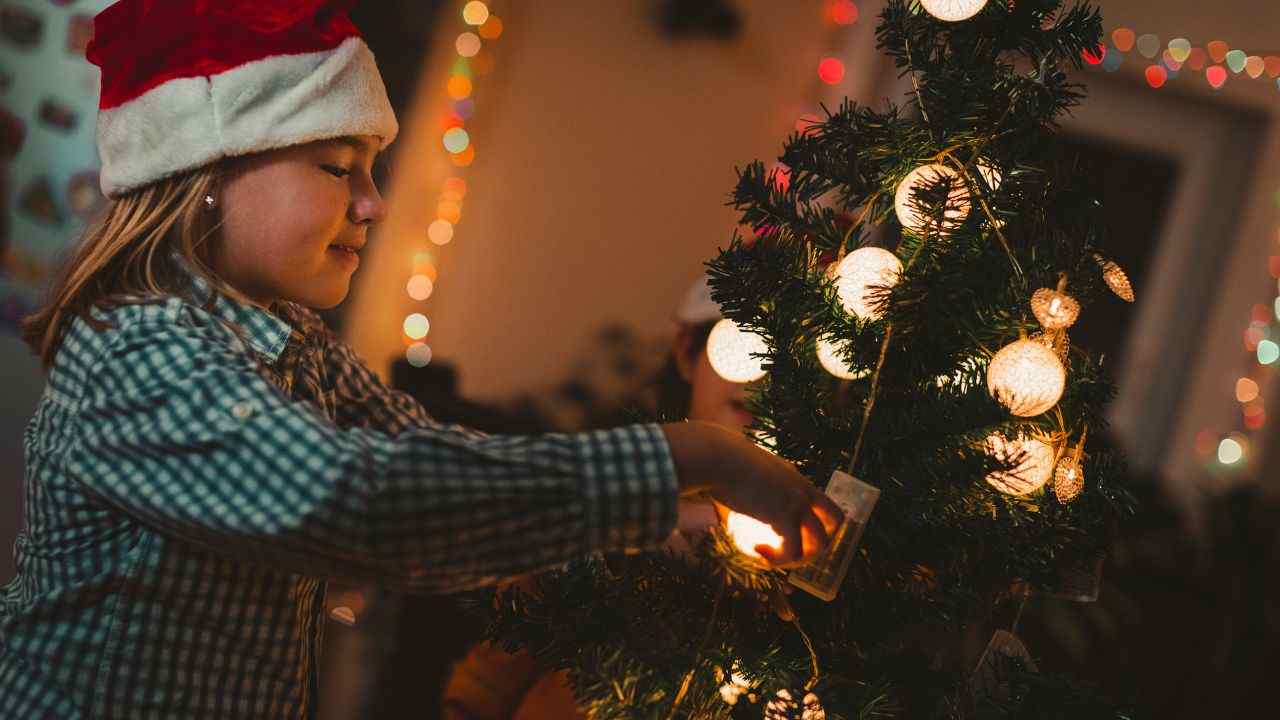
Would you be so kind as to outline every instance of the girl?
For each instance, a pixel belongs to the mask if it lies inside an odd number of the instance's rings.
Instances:
[[[495,438],[433,422],[410,397],[387,389],[310,311],[340,303],[383,204],[369,174],[376,155],[395,138],[397,126],[374,61],[340,3],[320,0],[121,0],[97,17],[89,58],[103,70],[98,130],[102,189],[112,200],[54,286],[49,304],[26,321],[25,337],[49,369],[47,389],[26,432],[26,527],[16,542],[17,577],[0,593],[0,717],[301,718],[313,715],[326,580],[373,582],[411,592],[453,593],[601,550],[653,547],[669,536],[679,494],[701,492],[773,524],[787,541],[769,560],[790,565],[820,550],[840,513],[793,468],[732,433],[706,424],[646,425],[573,435]]]
[[[446,720],[572,720],[585,717],[577,708],[564,671],[545,672],[527,652],[509,653],[489,642],[475,646],[456,667],[445,688],[443,713]],[[710,422],[742,435],[754,420],[746,405],[750,385],[724,380],[712,367],[705,349],[712,326],[723,317],[719,305],[713,301],[706,276],[692,286],[675,314],[677,330],[668,362],[656,380],[662,406],[681,412],[692,420]],[[717,522],[716,512],[710,504],[683,500],[679,504],[677,531],[668,540],[664,547],[678,553],[691,553],[705,530]]]

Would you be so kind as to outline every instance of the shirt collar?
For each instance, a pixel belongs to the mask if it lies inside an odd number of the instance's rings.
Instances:
[[[243,304],[216,292],[209,282],[192,267],[187,259],[175,254],[176,263],[185,277],[193,297],[200,306],[208,310],[218,318],[242,329],[246,339],[253,349],[269,363],[276,362],[291,337],[296,331],[290,323],[273,313],[256,306]],[[272,310],[279,312],[279,303],[273,303]]]

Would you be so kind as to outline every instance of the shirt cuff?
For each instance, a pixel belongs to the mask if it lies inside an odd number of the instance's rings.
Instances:
[[[655,423],[580,434],[580,455],[583,461],[583,496],[585,504],[585,530],[588,549],[608,551],[655,547],[665,541],[675,527],[679,489],[675,467],[665,435]]]

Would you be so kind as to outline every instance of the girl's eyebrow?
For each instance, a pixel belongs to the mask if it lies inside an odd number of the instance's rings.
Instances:
[[[351,136],[341,136],[327,140],[331,144],[341,145],[352,148],[358,152],[370,152],[370,144],[359,138]],[[376,157],[381,154],[381,150],[373,151],[373,156]]]

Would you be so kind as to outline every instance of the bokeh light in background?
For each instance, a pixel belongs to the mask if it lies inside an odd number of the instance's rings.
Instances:
[[[419,342],[415,342],[408,347],[406,351],[406,357],[409,363],[415,367],[424,367],[429,364],[432,358],[432,351],[430,347],[424,343]]]
[[[458,153],[464,151],[469,145],[469,136],[465,129],[461,127],[455,127],[447,130],[443,135],[443,144],[446,150],[451,153]]]
[[[858,9],[855,3],[850,0],[834,0],[828,4],[827,13],[831,21],[840,25],[853,25],[858,19]]]
[[[447,220],[441,219],[437,219],[430,224],[428,228],[428,234],[430,241],[437,245],[444,245],[449,243],[452,239],[454,232],[453,224]]]
[[[825,83],[834,85],[838,83],[843,79],[845,72],[845,68],[844,64],[840,59],[832,57],[827,57],[820,61],[818,69],[819,78]]]
[[[469,97],[472,91],[472,83],[470,79],[463,75],[454,75],[449,78],[446,88],[448,95],[452,98],[458,100]]]
[[[403,323],[403,328],[405,335],[415,340],[419,340],[425,337],[428,333],[430,328],[430,324],[426,316],[420,313],[412,313],[406,317]]]
[[[1130,28],[1123,27],[1112,30],[1109,35],[1110,45],[1103,44],[1097,52],[1091,50],[1082,52],[1082,57],[1087,64],[1100,67],[1107,72],[1116,72],[1124,63],[1125,55],[1132,51],[1155,62],[1145,69],[1144,76],[1151,88],[1160,88],[1177,78],[1185,67],[1196,73],[1204,72],[1206,82],[1215,90],[1222,88],[1232,73],[1250,79],[1275,78],[1280,89],[1280,55],[1250,55],[1241,49],[1233,49],[1223,40],[1212,40],[1203,47],[1196,46],[1186,37],[1172,38],[1162,49],[1160,36],[1150,33],[1139,35]]]
[[[1217,449],[1218,459],[1222,464],[1231,465],[1237,463],[1244,457],[1244,448],[1240,441],[1234,438],[1224,438],[1219,444]]]
[[[467,24],[475,26],[483,25],[490,18],[490,12],[485,3],[478,0],[474,0],[468,3],[463,7],[462,14],[463,19]]]
[[[465,32],[458,35],[455,43],[455,47],[457,54],[464,58],[472,58],[480,52],[482,44],[481,38],[473,32]]]
[[[434,289],[434,285],[430,278],[422,274],[418,274],[411,277],[406,288],[408,294],[413,300],[423,301],[429,298]]]
[[[484,43],[499,37],[505,32],[503,23],[482,0],[471,0],[460,5],[460,18],[470,28],[457,35],[453,46],[457,56],[451,65],[445,87],[447,106],[440,118],[441,145],[454,169],[441,182],[434,219],[427,227],[427,239],[436,246],[444,246],[453,241],[457,224],[461,221],[463,203],[469,189],[467,181],[456,173],[472,164],[475,157],[474,135],[465,125],[476,113],[475,77],[485,75],[494,68],[494,56]],[[433,255],[427,251],[419,251],[412,255],[412,274],[406,282],[406,292],[413,301],[422,302],[432,297],[438,278],[438,272]],[[430,328],[426,316],[413,312],[404,319],[405,358],[413,367],[424,367],[432,361],[432,349],[421,341]]]

